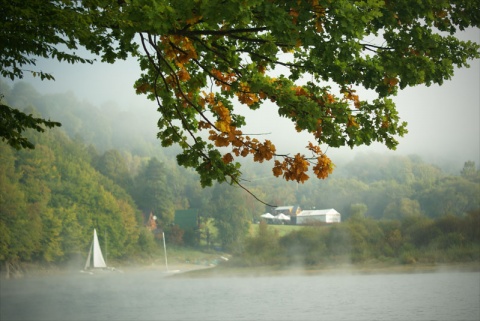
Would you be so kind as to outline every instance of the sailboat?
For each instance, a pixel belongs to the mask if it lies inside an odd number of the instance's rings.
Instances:
[[[82,272],[88,272],[92,274],[91,270],[116,270],[111,267],[107,267],[107,265],[102,254],[96,231],[94,228],[93,239],[89,251],[85,266]]]

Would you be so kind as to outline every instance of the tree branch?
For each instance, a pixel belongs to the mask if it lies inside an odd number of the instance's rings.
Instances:
[[[230,176],[233,182],[238,185],[238,186],[244,190],[258,201],[263,204],[274,208],[278,206],[279,205],[274,205],[267,203],[259,198],[254,194],[247,188],[245,187],[241,184],[239,182],[236,178]]]
[[[230,35],[240,33],[257,33],[259,32],[268,30],[268,28],[266,27],[259,27],[255,28],[242,28],[238,29],[216,30],[181,30],[170,32],[173,34],[188,36],[193,35]]]
[[[371,48],[374,48],[380,50],[394,50],[394,48],[390,47],[386,47],[370,44],[362,43],[358,43],[365,49],[375,52],[378,52],[375,50]]]

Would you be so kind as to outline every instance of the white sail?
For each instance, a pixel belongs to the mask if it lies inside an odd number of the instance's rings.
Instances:
[[[92,244],[91,244],[89,252],[85,266],[85,269],[92,268],[106,268],[107,266],[103,257],[99,243],[96,231],[94,228],[94,234]],[[91,259],[93,255],[93,260],[91,260]]]

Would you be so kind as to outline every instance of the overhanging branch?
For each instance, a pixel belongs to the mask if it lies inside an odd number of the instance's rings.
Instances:
[[[267,27],[258,27],[256,28],[243,28],[237,29],[215,30],[183,30],[173,31],[172,34],[183,35],[183,36],[196,35],[229,35],[241,33],[256,33],[268,30]]]

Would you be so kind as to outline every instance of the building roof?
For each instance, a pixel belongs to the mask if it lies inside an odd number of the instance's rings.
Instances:
[[[192,228],[196,228],[198,224],[198,209],[190,209],[186,210],[176,210],[175,213],[174,220],[174,224],[178,225],[180,228],[185,229]]]
[[[297,215],[298,216],[317,216],[324,215],[341,214],[334,209],[323,209],[321,210],[304,210]]]

